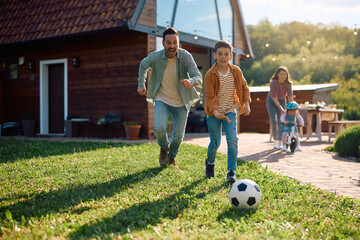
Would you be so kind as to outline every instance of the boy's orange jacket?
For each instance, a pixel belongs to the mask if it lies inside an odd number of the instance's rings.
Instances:
[[[214,109],[218,109],[217,102],[217,97],[219,93],[220,87],[219,74],[215,63],[213,67],[208,70],[205,76],[205,82],[204,80],[205,88],[205,97],[206,95],[204,109],[205,113],[209,116],[214,116],[213,111]],[[244,114],[244,102],[251,102],[250,93],[249,88],[240,68],[236,66],[229,63],[229,67],[231,72],[233,73],[235,86],[234,101],[239,104],[240,110],[239,115]]]

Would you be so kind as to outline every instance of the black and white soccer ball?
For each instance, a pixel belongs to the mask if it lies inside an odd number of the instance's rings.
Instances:
[[[249,179],[243,179],[235,182],[232,186],[229,192],[229,199],[232,205],[236,208],[256,208],[259,204],[261,200],[262,194],[259,186],[253,181]]]

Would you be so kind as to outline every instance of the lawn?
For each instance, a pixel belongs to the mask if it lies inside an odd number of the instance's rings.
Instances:
[[[254,162],[245,162],[239,159],[236,175],[238,179],[248,178],[256,181],[262,190],[263,198],[257,210],[237,210],[232,207],[228,199],[229,185],[225,182],[226,168],[226,155],[218,153],[215,171],[215,178],[209,180],[204,177],[204,160],[208,149],[202,147],[183,144],[177,157],[178,166],[159,167],[158,158],[159,147],[154,143],[128,145],[112,142],[66,142],[4,138],[0,142],[0,239],[87,239],[91,238],[106,239],[343,239],[360,239],[360,201],[316,189],[310,184],[305,185],[295,180],[276,174]]]

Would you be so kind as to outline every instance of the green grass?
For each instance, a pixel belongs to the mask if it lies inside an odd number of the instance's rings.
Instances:
[[[237,210],[232,207],[228,199],[229,185],[225,183],[226,167],[226,155],[218,153],[215,171],[215,178],[209,180],[204,177],[204,160],[207,148],[183,144],[177,157],[178,166],[159,167],[158,160],[159,148],[156,143],[137,145],[127,145],[111,142],[106,143],[94,142],[63,142],[32,140],[20,140],[7,138],[0,141],[0,239],[87,239],[91,238],[106,239],[343,239],[360,239],[360,202],[352,198],[344,197],[316,189],[311,185],[305,185],[274,173],[254,162],[238,161],[237,179],[248,178],[257,182],[263,193],[262,200],[257,210]]]

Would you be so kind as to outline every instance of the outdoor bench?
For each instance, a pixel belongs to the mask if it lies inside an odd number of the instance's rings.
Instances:
[[[344,120],[340,121],[329,121],[328,124],[328,137],[329,135],[328,142],[329,142],[332,137],[336,138],[336,137],[343,129],[356,125],[360,125],[360,120]],[[335,132],[336,133],[332,134],[332,129],[334,127]]]

